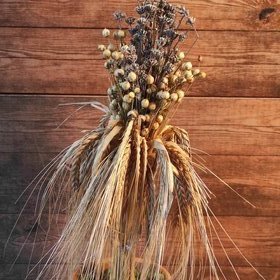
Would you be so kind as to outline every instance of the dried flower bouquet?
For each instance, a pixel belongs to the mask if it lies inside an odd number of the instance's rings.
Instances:
[[[47,264],[55,268],[48,279],[73,279],[73,274],[82,271],[79,279],[141,279],[159,279],[163,264],[168,266],[173,279],[179,280],[194,279],[204,279],[206,275],[213,279],[219,279],[219,274],[225,278],[215,257],[208,229],[212,228],[213,233],[217,233],[209,216],[213,214],[207,205],[211,193],[198,175],[194,167],[202,167],[193,161],[188,133],[184,130],[169,124],[169,120],[195,80],[206,77],[205,73],[193,68],[192,63],[186,60],[187,54],[179,50],[179,44],[188,38],[188,31],[184,32],[179,31],[182,26],[197,34],[194,25],[194,19],[186,8],[173,5],[164,0],[139,1],[137,8],[138,18],[128,17],[123,12],[116,12],[114,16],[118,24],[118,30],[114,32],[104,28],[102,34],[108,41],[106,46],[101,43],[98,47],[105,60],[105,67],[111,76],[111,84],[108,90],[109,108],[94,101],[92,105],[105,113],[98,127],[59,154],[47,168],[39,184],[54,170],[42,197],[38,223],[47,204],[51,215],[60,207],[62,195],[67,194],[67,217],[66,225],[58,241],[49,254]],[[104,259],[109,259],[110,274],[105,278],[103,264]],[[41,279],[45,272],[44,268],[36,279]],[[136,260],[141,257],[141,266]]]

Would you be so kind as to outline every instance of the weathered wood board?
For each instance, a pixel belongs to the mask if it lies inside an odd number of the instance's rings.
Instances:
[[[0,93],[24,93],[29,94],[46,93],[51,94],[93,94],[105,95],[109,82],[108,76],[103,66],[102,56],[97,50],[97,43],[105,40],[101,38],[101,30],[79,29],[56,29],[4,28],[0,28],[0,76],[1,84]],[[194,84],[190,92],[191,96],[222,96],[261,97],[280,97],[280,83],[278,78],[280,74],[280,59],[278,54],[280,38],[279,32],[258,32],[200,31],[201,38],[189,57],[197,65],[196,60],[199,54],[203,56],[201,68],[208,73],[208,79]],[[190,48],[190,43],[182,45],[183,50]]]
[[[10,1],[5,0],[0,2],[0,26],[7,26],[47,27],[66,27],[95,28],[114,27],[112,19],[112,15],[115,10],[122,10],[133,15],[136,1],[114,0],[101,1],[103,0],[59,1],[55,0],[47,1],[42,0]],[[180,5],[186,5],[197,19],[197,24],[199,29],[214,30],[272,30],[279,31],[280,27],[279,10],[279,1],[275,0],[262,0],[258,1],[250,0],[243,1],[233,0],[198,0],[194,1],[178,0],[171,0],[170,2]]]
[[[172,123],[188,130],[197,161],[202,156],[207,166],[257,207],[250,206],[210,174],[200,174],[216,196],[210,202],[212,209],[242,251],[266,279],[276,280],[280,279],[280,239],[280,204],[280,136],[280,4],[278,0],[210,0],[171,0],[181,5],[187,5],[192,15],[196,17],[200,40],[188,57],[195,62],[198,55],[204,56],[200,68],[208,73],[207,79],[194,84],[190,93],[175,113]],[[0,212],[0,280],[24,280],[35,234],[33,232],[14,267],[9,269],[23,243],[34,220],[32,214],[36,200],[37,190],[24,211],[23,217],[12,236],[7,248],[6,257],[2,253],[4,244],[28,194],[15,205],[15,200],[34,177],[59,151],[82,135],[82,130],[92,129],[96,125],[101,114],[89,106],[72,115],[69,120],[56,129],[79,106],[58,106],[59,104],[95,100],[106,103],[105,95],[109,82],[101,57],[96,48],[98,43],[105,43],[100,34],[103,27],[114,28],[114,24],[111,20],[113,11],[120,9],[132,15],[136,1],[97,0],[65,1],[52,1],[37,0],[13,1],[0,1]],[[222,239],[242,280],[256,280],[260,279],[222,234]],[[217,254],[228,280],[237,279],[218,245]],[[31,259],[31,268],[37,262],[44,242],[42,231]],[[58,233],[53,232],[47,241],[48,247],[57,239]],[[57,213],[59,224],[63,224],[63,212]],[[36,278],[36,270],[29,276],[31,280]],[[184,44],[183,49],[188,48],[189,44]]]

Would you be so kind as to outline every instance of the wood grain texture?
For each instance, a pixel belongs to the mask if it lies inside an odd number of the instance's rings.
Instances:
[[[240,248],[267,280],[278,280],[280,276],[280,219],[280,195],[279,188],[280,170],[280,79],[280,4],[278,0],[170,0],[175,3],[186,5],[197,19],[200,39],[188,58],[196,62],[198,54],[204,56],[200,68],[208,73],[207,79],[195,83],[190,93],[192,97],[186,98],[171,122],[188,130],[194,151],[203,157],[207,166],[257,207],[251,207],[209,174],[200,174],[215,195],[210,202],[212,209]],[[101,114],[91,108],[85,108],[74,115],[57,130],[57,126],[78,108],[77,106],[57,106],[62,103],[96,100],[106,103],[105,95],[109,81],[96,45],[104,41],[99,34],[103,27],[114,28],[116,24],[111,20],[113,11],[120,9],[132,15],[136,1],[118,0],[82,0],[78,1],[42,0],[2,0],[0,4],[0,214],[0,280],[24,280],[34,237],[32,233],[13,269],[9,272],[11,264],[21,248],[34,220],[33,211],[38,191],[33,194],[7,248],[7,255],[3,257],[3,246],[28,194],[17,204],[13,204],[19,195],[39,171],[63,148],[82,135],[82,131],[95,127]],[[260,279],[223,236],[221,236],[242,280],[256,280]],[[228,280],[237,279],[218,245],[217,254]],[[31,260],[31,267],[37,262],[44,243],[44,236],[41,229],[34,250],[34,255]],[[47,240],[47,246],[51,246],[58,236],[58,232],[53,232]],[[63,224],[63,211],[57,215],[60,228]],[[200,149],[212,155],[203,155]],[[28,279],[35,279],[35,272]],[[190,42],[182,47],[188,49]]]
[[[9,272],[11,265],[0,265],[0,279],[11,280],[25,280],[25,276],[27,273],[27,266],[23,264],[16,264],[13,268],[11,272]],[[279,272],[278,268],[257,267],[257,269],[266,279],[273,280],[278,280],[280,276],[280,272]],[[252,269],[245,267],[235,267],[237,271],[240,276],[240,279],[253,280],[261,280],[261,278],[252,273]],[[222,269],[229,279],[235,279],[236,277],[230,266],[222,266]],[[28,277],[29,280],[36,280],[36,273],[39,273],[42,266],[37,267],[32,274]],[[203,280],[210,280],[208,277]],[[31,264],[30,269],[34,268]]]
[[[70,27],[93,28],[103,28],[104,26],[113,27],[112,15],[115,10],[120,9],[132,15],[137,1],[113,0],[103,1],[99,0],[63,1],[54,0],[48,1],[40,0],[34,1],[30,0],[22,1],[9,1],[5,0],[0,2],[0,26],[7,26],[47,27]],[[193,16],[197,17],[197,26],[199,29],[224,30],[279,30],[280,25],[279,12],[279,2],[276,0],[262,0],[258,1],[250,0],[244,1],[232,0],[213,0],[209,1],[205,0],[188,1],[184,0],[172,0],[171,2],[181,5],[187,5]],[[269,8],[276,9],[271,13],[264,13],[265,8]]]
[[[0,279],[11,280],[25,280],[25,276],[27,273],[27,266],[24,264],[16,264],[10,272],[11,265],[7,265],[3,264],[4,265],[0,265]],[[257,267],[257,269],[266,279],[273,280],[278,280],[280,276],[280,272],[279,272],[278,268]],[[240,279],[253,280],[260,280],[262,279],[255,274],[256,273],[252,273],[252,269],[248,267],[235,267],[237,271],[240,276]],[[235,279],[236,277],[230,266],[222,266],[222,269],[229,279]],[[34,272],[29,276],[28,280],[35,280],[38,273],[39,273],[42,266],[37,267],[39,268],[35,268]],[[30,265],[30,269],[34,268],[34,265]],[[203,280],[210,280],[208,277]]]
[[[94,30],[90,29],[72,29],[46,28],[41,29],[23,28],[0,28],[0,57],[5,58],[28,58],[50,60],[102,60],[102,53],[97,48],[98,44],[102,43],[107,44],[108,40],[103,38],[101,29]],[[238,65],[280,65],[280,59],[278,54],[279,48],[280,32],[246,32],[238,31],[234,32],[224,31],[199,31],[200,38],[191,52],[189,58],[196,59],[198,55],[203,55],[203,66],[223,66],[234,63]],[[180,45],[182,50],[187,50],[195,39],[194,33],[190,33],[186,41]]]
[[[189,131],[193,147],[197,148],[213,155],[273,155],[280,155],[279,123],[280,99],[211,98],[193,98],[187,97],[180,105],[172,120],[173,124],[183,127]],[[29,96],[13,95],[1,96],[0,97],[0,120],[1,124],[0,137],[0,152],[16,152],[43,153],[50,152],[57,153],[67,145],[82,135],[80,131],[91,129],[96,126],[101,115],[97,110],[87,107],[75,114],[58,129],[56,129],[64,120],[76,111],[79,106],[58,106],[67,103],[84,102],[94,100],[106,104],[106,98],[97,96],[85,97]],[[25,141],[29,145],[22,145]]]
[[[105,95],[108,85],[109,76],[104,68],[100,53],[96,50],[97,42],[103,42],[99,30],[69,29],[39,29],[17,28],[0,28],[0,78],[1,82],[0,93],[21,93],[84,94],[93,94]],[[255,32],[209,32],[205,31],[200,33],[201,38],[195,49],[191,52],[190,59],[195,62],[198,55],[202,55],[204,59],[201,68],[207,72],[209,77],[205,80],[196,82],[191,91],[191,96],[234,96],[279,97],[280,93],[280,84],[278,78],[280,74],[280,59],[278,53],[280,38],[280,32],[267,32],[263,33]],[[190,40],[188,44],[183,45],[182,49],[189,49]]]
[[[280,224],[280,217],[233,217],[218,217],[219,221],[234,241],[241,251],[251,261],[254,266],[278,267],[279,263],[279,257],[280,241],[278,228]],[[60,232],[63,227],[65,218],[63,214],[56,217],[57,223],[55,228],[49,232],[47,239],[45,237],[46,230],[48,229],[48,223],[47,216],[43,218],[43,222],[38,229],[37,234],[32,231],[32,226],[35,220],[34,215],[24,215],[17,225],[9,241],[7,246],[5,259],[3,263],[9,264],[16,258],[20,248],[23,246],[23,252],[16,261],[16,263],[23,264],[31,263],[35,264],[42,255],[42,251],[47,252],[59,237]],[[249,266],[217,224],[215,220],[212,221],[217,227],[217,231],[225,248],[233,262],[237,266]],[[0,247],[1,251],[17,218],[17,215],[0,215]],[[213,242],[216,254],[220,264],[225,266],[229,265],[222,249],[219,244],[217,237],[213,233]],[[170,240],[169,244],[176,247],[178,245],[176,240]],[[144,240],[140,239],[140,248],[143,244]],[[34,247],[34,254],[31,256],[33,245]],[[36,237],[36,244],[33,243]]]
[[[206,165],[241,194],[258,207],[253,209],[210,175],[201,174],[213,191],[217,198],[211,201],[212,208],[217,215],[276,216],[280,214],[279,195],[279,175],[280,153],[279,122],[280,100],[274,99],[212,98],[185,98],[172,120],[172,124],[180,126],[189,131],[192,146],[214,156],[203,156]],[[106,104],[106,97],[75,97],[6,95],[0,97],[0,122],[1,126],[0,137],[0,150],[2,157],[0,164],[2,188],[0,195],[1,204],[0,213],[17,213],[24,203],[24,199],[17,205],[12,204],[32,179],[57,153],[82,135],[81,131],[91,129],[96,126],[101,114],[92,108],[85,108],[75,115],[58,129],[56,129],[63,121],[76,110],[76,106],[58,106],[61,104],[95,100]],[[35,201],[35,195],[26,211],[30,212]],[[193,151],[201,155],[200,151]]]
[[[213,193],[213,197],[210,201],[210,207],[216,215],[223,216],[241,216],[276,217],[280,216],[279,169],[280,161],[280,157],[272,156],[203,156],[204,164],[211,170],[226,182],[236,191],[256,206],[255,209],[244,201],[222,183],[209,173],[207,174],[200,172],[200,175]],[[4,171],[0,176],[1,183],[0,196],[0,214],[15,214],[20,212],[29,196],[31,191],[27,191],[16,205],[15,203],[19,196],[29,184],[32,180],[51,160],[56,155],[44,153],[18,153],[14,152],[13,154],[8,153],[2,154],[2,159],[0,163],[0,169]],[[39,188],[37,188],[26,207],[24,213],[33,213],[37,197],[39,193]],[[195,157],[196,161],[199,158]]]
[[[0,70],[1,84],[0,93],[46,94],[70,94],[93,95],[91,94],[105,95],[107,89],[110,82],[108,76],[105,72],[101,63],[97,65],[94,60],[80,60],[76,61],[66,60],[47,60],[8,58],[2,58],[0,61]],[[208,78],[199,81],[194,84],[191,90],[191,96],[197,96],[220,97],[224,96],[233,97],[279,97],[280,91],[279,79],[280,73],[279,67],[273,66],[248,66],[242,66],[221,67],[203,67],[203,70],[209,73]]]

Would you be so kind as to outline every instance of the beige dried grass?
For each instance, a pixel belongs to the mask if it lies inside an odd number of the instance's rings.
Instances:
[[[66,223],[58,241],[48,254],[47,263],[36,279],[72,279],[74,272],[81,268],[85,277],[94,274],[96,278],[102,280],[104,259],[109,260],[111,279],[135,279],[135,270],[141,275],[140,280],[157,279],[162,265],[169,266],[173,279],[183,280],[204,279],[206,272],[204,267],[209,266],[209,274],[214,279],[225,278],[214,254],[210,233],[218,234],[209,215],[213,215],[207,204],[211,193],[193,168],[199,164],[193,162],[188,133],[182,129],[167,125],[155,139],[142,137],[139,130],[140,117],[132,115],[127,125],[118,121],[110,122],[104,127],[91,132],[71,146],[54,161],[55,170],[44,191],[39,204],[39,215],[37,222],[41,224],[44,208],[48,206],[49,223],[52,224],[56,214],[61,208],[60,198],[67,193]],[[170,237],[176,243],[173,248],[168,245]],[[138,257],[143,259],[141,266],[135,262]],[[52,266],[52,272],[48,271],[47,266]],[[235,272],[234,266],[227,255],[226,255]],[[47,234],[52,230],[49,226]]]

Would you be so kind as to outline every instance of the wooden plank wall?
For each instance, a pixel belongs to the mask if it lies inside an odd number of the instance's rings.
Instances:
[[[256,208],[251,207],[209,175],[202,175],[216,196],[211,202],[213,210],[241,250],[257,269],[269,280],[280,280],[280,202],[279,186],[280,172],[280,78],[280,18],[279,14],[280,4],[278,0],[176,0],[177,3],[187,5],[197,18],[200,40],[190,57],[194,58],[199,54],[205,58],[201,66],[208,74],[208,79],[194,85],[191,96],[185,99],[174,119],[174,123],[188,129],[193,146],[210,154],[204,157],[208,166],[242,195],[255,204]],[[4,244],[20,210],[24,203],[24,199],[15,205],[15,200],[28,183],[48,162],[59,151],[81,135],[81,131],[95,126],[100,115],[92,109],[85,109],[74,116],[59,129],[55,128],[75,109],[71,107],[58,107],[63,103],[91,100],[106,102],[104,95],[108,80],[95,46],[103,40],[99,34],[102,27],[114,27],[110,17],[114,10],[120,9],[131,13],[136,1],[120,0],[81,0],[77,1],[39,0],[1,0],[0,5],[0,203],[0,280],[23,280],[31,251],[32,233],[13,269],[9,270],[30,229],[30,225],[34,219],[32,215],[35,199],[31,199],[22,220],[17,226],[8,245],[6,256],[2,254]],[[223,235],[222,238],[242,280],[252,280],[260,279]],[[216,252],[228,279],[236,279],[219,246]],[[31,266],[37,263],[42,244],[37,242]],[[50,244],[57,237],[51,236]]]

